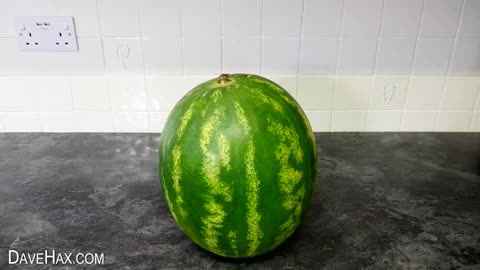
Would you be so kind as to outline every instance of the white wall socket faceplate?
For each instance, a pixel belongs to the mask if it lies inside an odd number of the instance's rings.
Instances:
[[[17,35],[18,44],[20,51],[78,51],[78,46],[73,17],[69,16],[55,16],[41,17],[37,16],[31,17],[22,17],[15,17],[15,31]]]

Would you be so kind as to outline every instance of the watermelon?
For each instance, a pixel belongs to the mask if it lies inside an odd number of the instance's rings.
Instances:
[[[234,258],[251,257],[270,251],[286,240],[297,228],[306,214],[314,193],[317,167],[315,139],[310,125],[303,111],[291,95],[277,84],[263,77],[249,74],[223,74],[219,77],[205,82],[192,89],[178,102],[169,115],[160,138],[159,155],[159,170],[164,197],[175,220],[184,233],[194,242],[205,249],[221,256]]]

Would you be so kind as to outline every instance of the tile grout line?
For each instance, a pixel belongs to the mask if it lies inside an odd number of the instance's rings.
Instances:
[[[260,54],[259,73],[262,74],[263,74],[263,56],[264,36],[263,25],[264,15],[264,0],[261,0],[261,4],[260,21]]]
[[[369,130],[367,128],[368,116],[371,109],[372,104],[372,100],[374,93],[373,93],[377,75],[376,72],[379,53],[380,41],[381,37],[381,33],[383,29],[384,22],[385,4],[385,0],[382,0],[382,8],[380,22],[380,26],[378,30],[376,41],[375,57],[373,69],[371,75],[373,77],[371,77],[368,101],[366,113],[364,121],[365,121],[365,130]]]
[[[44,118],[43,114],[45,114],[45,111],[41,111],[38,102],[38,89],[34,87],[32,87],[32,76],[30,76],[27,80],[27,87],[31,89],[32,89],[32,93],[35,99],[34,106],[34,111],[36,116],[37,116],[40,123],[40,132],[45,132],[45,127]]]
[[[447,82],[448,76],[443,76],[442,90],[441,97],[440,101],[437,107],[437,110],[434,129],[436,131],[438,131],[438,127],[440,120],[440,113],[442,112],[443,102],[445,95]]]
[[[41,113],[100,113],[117,112],[121,113],[124,112],[129,113],[127,112],[145,113],[149,111],[145,110],[112,110],[114,111],[106,110],[88,110],[68,111],[64,111],[56,110],[54,111],[37,112],[33,111],[0,111],[0,114],[28,114],[37,115]],[[434,109],[408,109],[404,111],[413,112],[421,111],[426,112],[434,112],[439,111]],[[461,110],[445,110],[445,112],[480,112],[480,110],[470,110],[465,109]],[[327,112],[331,109],[305,109],[305,111],[314,112]],[[374,109],[370,111],[383,111],[387,112],[392,111],[401,111],[401,109]],[[339,111],[350,111],[354,112],[363,111],[367,111],[364,109],[339,109]],[[149,112],[156,113],[167,113],[171,110],[153,110]]]
[[[144,85],[143,89],[145,96],[147,119],[147,124],[149,133],[151,129],[150,119],[149,96],[147,89],[146,67],[145,61],[144,44],[144,38],[143,34],[144,30],[143,19],[142,21],[143,15],[143,14],[142,10],[143,6],[139,6],[141,7],[137,9],[139,21],[140,29],[140,37],[142,50],[142,54],[143,74],[143,79]]]
[[[75,103],[74,101],[72,85],[71,78],[69,77],[67,77],[68,89],[69,89],[71,105],[72,105],[72,111],[74,112],[76,111],[75,107]]]
[[[453,56],[455,51],[457,42],[459,29],[461,25],[461,20],[464,12],[465,4],[465,0],[462,0],[462,6],[459,18],[458,17],[457,25],[455,33],[453,40],[453,44],[450,55],[447,68],[446,74],[444,75],[444,79],[441,98],[435,123],[435,130],[438,131],[440,122],[440,115],[442,111],[444,104],[445,95],[447,86],[448,78],[450,73]],[[473,119],[470,119],[470,123],[471,121]]]
[[[107,88],[107,98],[108,100],[109,110],[111,113],[111,120],[112,130],[116,131],[115,130],[114,119],[113,111],[114,112],[112,104],[111,92],[110,81],[110,77],[105,77],[104,80],[105,83]]]
[[[340,18],[341,23],[340,24],[340,30],[338,38],[338,47],[336,61],[336,68],[334,76],[334,91],[332,99],[330,118],[329,128],[329,132],[333,132],[333,121],[334,117],[333,117],[335,109],[335,103],[337,92],[337,86],[339,74],[339,64],[340,56],[342,45],[344,26],[344,20],[345,4],[345,0],[342,0],[342,8]]]
[[[3,129],[3,133],[6,134],[7,132],[6,126],[4,118],[4,116],[2,118],[1,115],[5,115],[3,114],[5,113],[0,113],[0,120],[1,120],[0,123],[2,124],[1,126]],[[0,133],[2,133],[1,130]]]
[[[100,13],[99,0],[96,0],[97,18],[99,33],[100,42],[101,46],[102,53],[103,59],[102,57],[103,65],[103,81],[105,82],[107,89],[107,94],[109,109],[111,116],[111,123],[112,131],[115,132],[114,117],[113,118],[112,107],[110,88],[110,79],[108,75],[106,73],[106,66],[105,49],[104,42],[103,38],[104,38],[101,24]]]
[[[405,99],[404,103],[402,107],[402,115],[400,123],[400,130],[403,130],[405,122],[405,109],[407,101],[410,85],[411,87],[411,79],[413,75],[414,77],[413,70],[415,64],[415,60],[417,56],[418,45],[420,36],[420,32],[422,24],[424,18],[424,14],[425,2],[422,0],[421,14],[419,22],[415,39],[415,43],[414,48],[410,70],[408,74],[408,80],[407,87],[405,95]]]
[[[453,57],[457,44],[458,39],[458,35],[461,25],[461,21],[463,17],[465,8],[465,4],[466,0],[462,0],[462,6],[455,33],[453,40],[453,44],[451,53],[449,58],[447,70],[446,74],[449,75],[451,74],[452,63]]]
[[[72,77],[76,78],[87,77],[104,77],[109,76],[109,74],[91,73],[92,74],[84,73],[52,73],[48,74],[34,73],[30,74],[28,73],[8,74],[0,74],[0,78],[8,78],[15,77],[13,78],[36,77],[44,78],[59,77]],[[302,75],[309,76],[337,76],[335,75],[344,76],[369,76],[370,75],[361,74],[348,73],[344,74],[328,73],[306,73]],[[449,75],[429,74],[427,75],[411,75],[414,77],[461,77],[476,78],[480,77],[480,74],[468,75]],[[149,77],[179,77],[184,76],[181,74],[171,73],[147,73],[146,76]],[[399,77],[404,76],[411,76],[407,73],[405,74],[369,74],[371,75],[388,76],[395,76]],[[294,76],[296,73],[267,73],[270,75],[287,75]],[[205,74],[187,74],[194,76],[201,76]],[[129,75],[136,76],[140,76],[139,73],[133,73]],[[208,75],[214,75],[212,74],[207,74]],[[144,38],[147,40],[148,38]]]
[[[223,57],[224,41],[224,37],[223,33],[224,29],[223,25],[224,17],[223,10],[224,0],[219,0],[220,2],[220,73],[225,73],[223,65]]]
[[[303,40],[302,36],[304,24],[305,0],[302,0],[301,9],[300,27],[299,40],[298,57],[297,61],[296,74],[296,97],[294,98],[298,99],[299,97],[299,93],[300,67],[301,62],[302,46],[302,40]]]
[[[477,94],[475,99],[475,103],[472,111],[472,116],[470,120],[469,129],[471,131],[473,130],[474,118],[475,113],[476,109],[476,105],[478,104],[480,96],[480,90],[477,86]]]
[[[184,44],[183,25],[182,18],[183,20],[182,5],[182,0],[180,0],[178,1],[179,13],[179,21],[180,33],[181,53],[181,64],[182,68],[183,86],[184,90],[186,85],[185,80],[186,82],[185,66],[185,62],[184,57],[185,59],[184,52],[185,52],[184,47],[185,47]]]
[[[97,19],[99,32],[99,35],[101,47],[103,59],[103,72],[105,76],[106,74],[106,63],[105,52],[105,48],[103,39],[104,39],[101,23],[100,14],[100,6],[99,1],[101,0],[96,0]]]

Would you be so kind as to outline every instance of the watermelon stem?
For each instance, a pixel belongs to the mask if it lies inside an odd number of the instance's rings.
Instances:
[[[231,81],[229,78],[229,74],[224,73],[220,75],[217,81],[217,83],[222,84],[224,84]]]

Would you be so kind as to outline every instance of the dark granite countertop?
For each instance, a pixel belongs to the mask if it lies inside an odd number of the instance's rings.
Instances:
[[[212,255],[193,244],[177,227],[162,197],[157,171],[157,155],[158,135],[132,134],[0,134],[0,269],[84,269],[85,265],[8,265],[8,250],[15,250],[20,253],[34,253],[46,250],[60,252],[104,253],[105,264],[85,267],[92,269],[349,269],[480,269],[480,134],[400,133],[316,133],[319,157],[319,173],[316,194],[309,214],[293,236],[277,249],[263,256],[246,260],[231,260]]]

